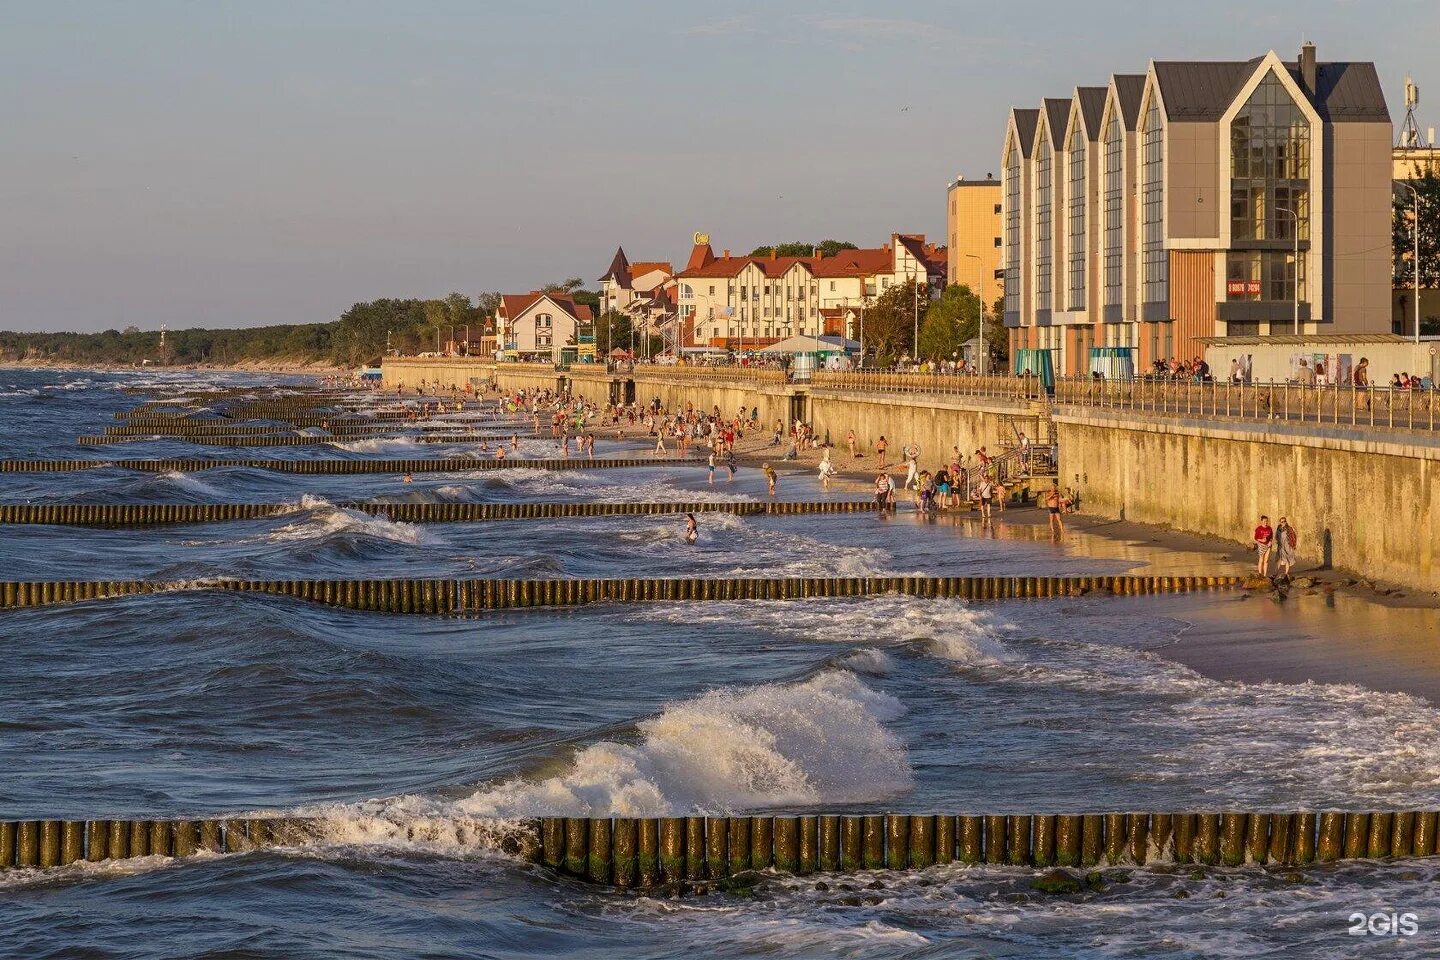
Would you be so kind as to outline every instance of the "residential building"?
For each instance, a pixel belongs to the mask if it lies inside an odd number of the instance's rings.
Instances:
[[[622,313],[630,319],[632,329],[642,334],[642,343],[649,340],[644,334],[652,331],[664,335],[668,341],[673,341],[677,311],[676,288],[673,266],[669,261],[646,261],[630,264],[622,248],[618,248],[605,275],[600,278],[600,314],[612,311]]]
[[[708,242],[695,244],[686,267],[679,274],[678,310],[684,346],[747,350],[766,346],[795,335],[840,335],[862,341],[864,307],[892,286],[914,280],[937,293],[946,285],[946,249],[927,243],[924,234],[892,234],[891,241],[879,248],[842,250],[834,255],[792,256],[732,256],[728,249],[717,258]]]
[[[962,175],[947,186],[947,263],[950,282],[968,286],[980,296],[987,309],[993,304],[1002,291],[1002,284],[997,272],[1000,268],[1003,241],[1001,227],[1002,219],[1001,182],[988,173],[984,180],[968,180]]]
[[[1076,88],[1070,96],[1011,111],[1001,156],[1005,315],[1012,346],[1056,350],[1056,370],[1075,375],[1086,372],[1090,346],[1134,346],[1140,366],[1158,359],[1203,355],[1201,338],[1380,333],[1390,330],[1390,118],[1373,63],[1317,61],[1315,47],[1306,43],[1296,61],[1283,61],[1273,52],[1245,62],[1151,62],[1145,75],[1114,75],[1106,88]]]
[[[580,337],[593,325],[594,316],[589,305],[579,304],[568,294],[533,291],[527,294],[503,294],[495,316],[497,353],[500,359],[561,362],[575,359],[581,351]]]

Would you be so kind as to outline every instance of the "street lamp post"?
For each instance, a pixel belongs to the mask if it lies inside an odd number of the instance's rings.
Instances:
[[[1418,189],[1412,184],[1402,181],[1394,181],[1395,185],[1402,187],[1411,191],[1413,197],[1412,232],[1412,263],[1414,275],[1414,343],[1420,344],[1420,265],[1418,235],[1419,215],[1419,196]]]
[[[966,258],[975,260],[977,264],[977,285],[975,291],[979,309],[979,323],[978,332],[980,343],[980,353],[978,371],[979,376],[985,376],[985,362],[988,346],[985,339],[984,324],[984,302],[983,295],[984,263],[978,255],[972,254],[963,254]]]
[[[1300,332],[1300,297],[1299,277],[1300,273],[1299,248],[1299,226],[1298,215],[1293,209],[1277,205],[1275,209],[1277,213],[1281,212],[1289,214],[1292,218],[1293,224],[1293,266],[1295,273],[1293,291],[1293,333],[1298,336]]]

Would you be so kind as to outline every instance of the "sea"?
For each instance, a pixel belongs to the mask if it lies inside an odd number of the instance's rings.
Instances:
[[[1103,890],[1054,898],[1031,889],[1036,869],[955,865],[902,873],[770,878],[751,895],[652,896],[602,890],[508,856],[492,840],[518,817],[839,812],[1050,813],[1127,810],[1432,809],[1440,805],[1440,709],[1421,696],[1349,684],[1223,681],[1198,672],[1171,655],[1198,624],[1237,623],[1251,611],[1234,594],[974,603],[909,597],[620,605],[447,617],[336,610],[281,597],[188,590],[0,613],[0,818],[199,817],[283,813],[321,817],[331,840],[293,849],[0,872],[0,958],[925,958],[946,957],[1227,958],[1440,955],[1440,861],[1357,862],[1300,869],[1151,867],[1106,870]],[[290,503],[288,513],[254,521],[112,530],[17,525],[0,529],[0,565],[8,579],[164,579],[202,587],[207,578],[993,575],[1214,572],[1217,559],[1075,533],[1056,543],[1033,517],[926,521],[914,515],[700,516],[700,543],[685,544],[683,514],[413,526],[342,508],[344,501],[492,502],[765,499],[759,469],[709,483],[701,465],[545,471],[523,461],[556,452],[549,440],[524,439],[512,467],[442,473],[309,476],[238,467],[165,474],[118,470],[0,475],[0,502]],[[423,444],[404,438],[234,452],[172,440],[79,447],[143,398],[128,390],[303,385],[305,379],[209,372],[0,371],[0,458],[255,456],[285,458],[480,456],[476,444]],[[1278,629],[1334,640],[1354,630],[1341,608],[1314,617],[1271,604]],[[781,472],[779,498],[856,497],[856,490],[821,491],[811,472]],[[1416,916],[1415,934],[1374,933],[1373,914]],[[601,437],[599,455],[639,454],[651,445]]]

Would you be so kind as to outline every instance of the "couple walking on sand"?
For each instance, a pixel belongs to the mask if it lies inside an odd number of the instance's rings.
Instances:
[[[1253,546],[1257,553],[1256,574],[1269,578],[1272,555],[1279,569],[1279,576],[1289,578],[1295,561],[1298,538],[1295,530],[1286,517],[1280,517],[1277,525],[1272,527],[1268,516],[1262,515],[1253,533]]]

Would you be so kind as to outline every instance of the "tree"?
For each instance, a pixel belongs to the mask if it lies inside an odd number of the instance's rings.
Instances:
[[[597,356],[605,359],[614,348],[629,350],[632,328],[630,316],[612,309],[601,315],[595,325],[595,340]]]
[[[893,364],[903,355],[913,355],[916,309],[922,317],[929,306],[928,288],[909,279],[906,283],[890,287],[866,308],[864,319],[865,347],[883,367]]]
[[[839,241],[831,239],[821,240],[816,249],[827,258],[835,256],[839,251],[844,250],[859,249],[856,245],[847,241]]]
[[[548,293],[569,294],[583,287],[583,280],[578,277],[573,277],[562,281],[549,283],[541,288],[541,292]]]
[[[942,293],[941,297],[931,302],[924,315],[920,332],[919,354],[922,358],[932,360],[948,360],[961,349],[962,345],[975,337],[979,326],[980,301],[965,285],[950,285]]]
[[[1440,287],[1440,177],[1431,169],[1426,169],[1423,175],[1413,177],[1406,182],[1418,192],[1419,214],[1418,244],[1419,248],[1419,279],[1422,290]],[[1406,189],[1395,189],[1393,198],[1392,241],[1393,283],[1398,288],[1407,288],[1407,298],[1414,295],[1411,291],[1415,283],[1415,269],[1413,264],[1416,236],[1413,232],[1416,196]],[[1407,300],[1407,325],[1413,315],[1413,301]],[[1422,326],[1428,327],[1427,318],[1422,318]]]
[[[847,241],[828,239],[816,244],[798,241],[757,247],[748,255],[754,257],[768,257],[773,252],[780,257],[806,257],[813,256],[818,252],[827,257],[832,257],[842,249],[857,249],[856,245]]]

